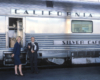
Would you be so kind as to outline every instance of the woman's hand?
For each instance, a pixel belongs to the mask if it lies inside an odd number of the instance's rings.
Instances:
[[[12,54],[11,57],[14,57],[14,54]]]

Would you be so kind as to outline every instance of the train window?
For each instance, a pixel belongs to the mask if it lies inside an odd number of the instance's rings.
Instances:
[[[72,20],[72,32],[75,33],[92,33],[93,31],[93,22],[91,21],[78,20]]]

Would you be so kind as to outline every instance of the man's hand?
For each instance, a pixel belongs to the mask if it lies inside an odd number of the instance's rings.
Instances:
[[[14,57],[14,54],[12,54],[11,57]]]
[[[30,46],[27,47],[30,49]]]
[[[35,53],[33,52],[35,51],[31,50],[32,53]]]

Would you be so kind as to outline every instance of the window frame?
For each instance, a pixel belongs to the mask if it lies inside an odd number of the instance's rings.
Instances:
[[[71,20],[71,32],[74,33],[93,33],[93,21],[91,20]],[[92,31],[90,32],[73,32],[72,29],[72,21],[88,21],[92,22]]]

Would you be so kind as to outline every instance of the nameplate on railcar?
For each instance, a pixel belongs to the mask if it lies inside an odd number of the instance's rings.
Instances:
[[[57,45],[55,44],[60,45],[83,45],[90,44],[95,45],[96,44],[100,44],[100,40],[54,40],[54,45]]]
[[[100,17],[100,15],[98,16],[96,16],[91,13],[83,12],[83,13],[79,11],[80,12],[67,12],[57,11],[53,11],[49,10],[51,11],[45,10],[30,10],[16,9],[11,9],[11,14],[24,15],[38,16],[58,16],[62,17],[60,16],[65,17],[63,16],[70,17],[90,17],[88,18],[96,17]],[[97,13],[96,15],[98,15]]]

